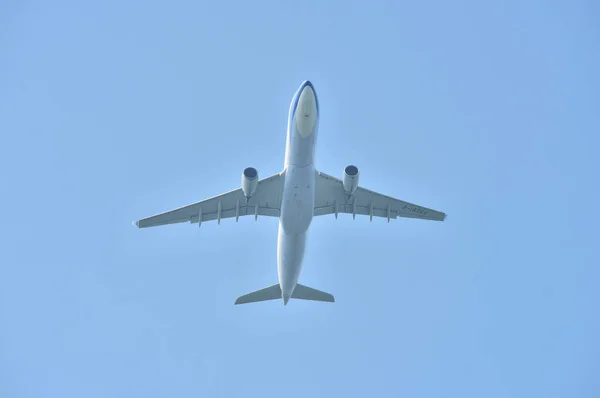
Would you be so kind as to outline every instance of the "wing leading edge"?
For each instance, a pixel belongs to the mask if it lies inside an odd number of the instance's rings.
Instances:
[[[139,228],[144,228],[184,222],[199,223],[215,220],[219,223],[221,219],[230,218],[238,218],[242,216],[254,215],[255,219],[259,216],[265,216],[278,217],[280,213],[281,196],[283,187],[283,173],[278,173],[259,181],[255,193],[247,200],[241,188],[236,189],[198,202],[133,222]]]
[[[355,193],[351,196],[346,193],[341,180],[321,172],[317,172],[316,183],[316,191],[314,216],[333,214],[343,213],[356,215],[357,214],[370,216],[371,220],[375,217],[387,218],[388,221],[397,217],[410,218],[438,221],[444,221],[446,217],[445,213],[420,206],[371,191],[362,187],[358,187]]]

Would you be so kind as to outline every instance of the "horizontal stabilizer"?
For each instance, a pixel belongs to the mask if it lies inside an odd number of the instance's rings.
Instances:
[[[280,299],[282,298],[282,292],[279,284],[277,284],[248,294],[241,296],[235,301],[235,305],[256,302]]]
[[[334,296],[328,293],[323,292],[300,284],[297,284],[293,292],[292,297],[294,299],[298,299],[315,301],[328,302],[335,302]]]

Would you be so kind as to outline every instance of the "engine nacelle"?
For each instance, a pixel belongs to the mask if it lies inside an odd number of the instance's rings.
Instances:
[[[344,171],[343,184],[344,189],[347,193],[351,195],[355,193],[356,189],[358,188],[359,178],[359,171],[357,167],[353,165],[350,165],[345,167]]]
[[[247,167],[249,168],[244,169],[242,176],[242,190],[245,196],[249,198],[254,194],[257,188],[258,184],[258,173],[256,169],[252,167]]]

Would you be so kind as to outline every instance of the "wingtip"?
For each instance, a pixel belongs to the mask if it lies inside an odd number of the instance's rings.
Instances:
[[[138,228],[139,228],[139,221],[133,221],[132,224],[134,226]]]

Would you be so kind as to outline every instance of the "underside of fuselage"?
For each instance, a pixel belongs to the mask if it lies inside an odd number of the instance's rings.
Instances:
[[[313,85],[308,81],[304,81],[301,85],[292,99],[288,121],[285,161],[284,165],[285,173],[278,237],[278,275],[284,304],[286,304],[293,293],[299,278],[305,251],[307,234],[313,217],[315,196],[315,172],[314,159],[316,140],[318,132],[318,102]]]

